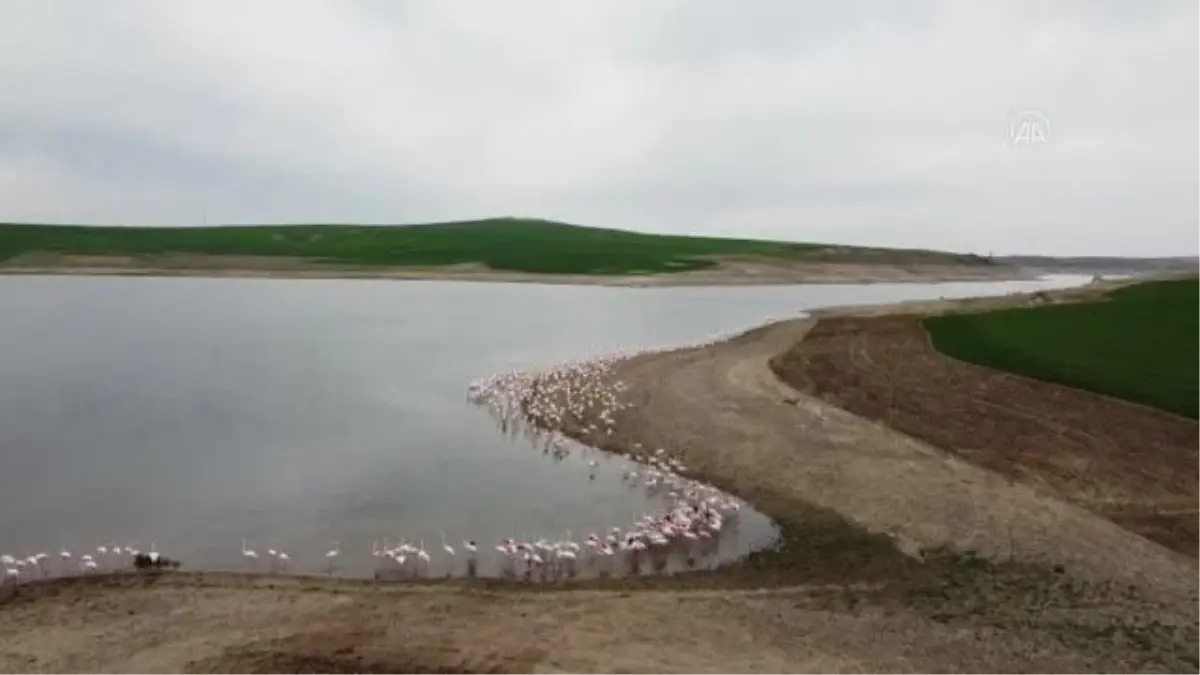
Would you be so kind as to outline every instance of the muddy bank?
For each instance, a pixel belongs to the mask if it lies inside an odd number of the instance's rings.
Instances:
[[[911,437],[794,390],[776,377],[767,362],[805,338],[817,321],[796,320],[759,328],[720,345],[638,357],[617,365],[613,376],[628,384],[627,395],[636,407],[617,413],[615,434],[605,435],[568,425],[568,432],[585,442],[622,453],[636,452],[638,447],[665,447],[680,454],[702,479],[749,501],[782,525],[799,524],[790,538],[801,550],[820,551],[812,563],[790,565],[809,574],[828,567],[845,576],[885,564],[890,573],[901,574],[908,560],[921,560],[922,553],[948,547],[979,552],[995,560],[1014,560],[1051,567],[1061,565],[1086,578],[1145,584],[1159,595],[1195,591],[1195,564],[1181,564],[1174,554],[1090,512],[1044,492],[1036,483],[1018,482]],[[804,531],[816,510],[842,522],[831,530]],[[891,556],[871,547],[881,539],[904,556]],[[870,555],[855,556],[859,547],[870,550]]]

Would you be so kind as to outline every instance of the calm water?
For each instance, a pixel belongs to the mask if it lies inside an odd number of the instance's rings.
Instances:
[[[243,538],[262,553],[269,545],[287,550],[297,571],[323,571],[325,551],[340,542],[343,574],[372,574],[371,540],[385,535],[423,541],[433,555],[430,572],[444,574],[452,565],[440,549],[443,531],[454,544],[468,538],[480,541],[480,572],[490,573],[492,544],[503,537],[544,536],[551,539],[631,522],[656,505],[620,480],[620,460],[603,463],[593,481],[580,452],[560,463],[500,434],[488,413],[465,402],[465,386],[476,377],[503,370],[537,367],[614,350],[690,342],[819,306],[989,294],[1083,283],[1087,277],[1063,276],[1034,282],[730,288],[637,289],[439,282],[150,278],[0,277],[0,552],[21,555],[45,550],[53,558],[64,542],[78,553],[100,544],[137,542],[183,560],[187,567],[247,568],[239,549]],[[765,518],[746,512],[737,535],[722,543],[724,556],[739,554],[771,537]]]

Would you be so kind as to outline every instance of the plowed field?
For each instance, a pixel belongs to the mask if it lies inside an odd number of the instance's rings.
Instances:
[[[1198,426],[1195,421],[1114,398],[1022,377],[959,361],[936,352],[917,315],[867,317],[838,316],[821,319],[804,340],[771,361],[774,371],[792,386],[863,417],[876,420],[1011,479],[1037,485],[1167,547],[1194,557],[1197,553],[1197,468]]]

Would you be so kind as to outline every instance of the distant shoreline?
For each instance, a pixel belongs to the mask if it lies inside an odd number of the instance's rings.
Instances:
[[[289,258],[242,256],[182,256],[149,261],[120,256],[61,256],[51,264],[39,264],[33,261],[12,261],[0,264],[0,276],[114,276],[305,279],[364,279],[453,281],[623,287],[735,286],[768,285],[894,283],[917,283],[1032,280],[1042,276],[1037,271],[1019,267],[935,264],[925,265],[900,265],[881,263],[786,262],[745,259],[721,261],[715,268],[667,273],[610,275],[532,273],[489,269],[480,265],[459,265],[443,267],[352,267],[327,265]]]

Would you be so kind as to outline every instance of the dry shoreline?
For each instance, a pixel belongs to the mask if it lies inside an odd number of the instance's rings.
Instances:
[[[928,283],[933,282],[1030,280],[1038,277],[1031,271],[1009,266],[935,265],[900,265],[883,262],[872,263],[795,262],[755,258],[722,259],[716,268],[673,273],[616,275],[546,274],[500,271],[473,264],[437,267],[350,267],[296,259],[255,256],[159,256],[147,259],[117,256],[57,256],[39,255],[22,257],[0,263],[0,275],[132,276],[309,279],[369,279],[458,281],[630,287],[723,286],[859,283]]]
[[[722,572],[673,580],[637,579],[550,590],[494,583],[390,584],[297,577],[191,572],[120,576],[33,584],[0,601],[0,672],[48,672],[68,670],[242,672],[575,672],[1150,671],[1195,670],[1197,564],[1034,487],[1009,480],[907,436],[794,390],[774,376],[767,361],[805,338],[819,318],[770,323],[716,345],[639,356],[619,364],[615,376],[627,383],[634,408],[618,413],[617,434],[591,439],[579,426],[566,430],[582,440],[615,452],[631,452],[636,444],[669,447],[706,480],[753,503],[785,527],[788,546]],[[921,302],[921,312],[973,305],[979,300]],[[907,306],[842,308],[839,312],[915,311]],[[1047,292],[1050,297],[1079,297],[1080,289]],[[948,552],[955,548],[980,552],[981,557]],[[1011,296],[988,303],[1025,301]]]

